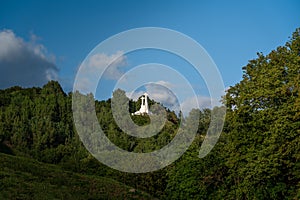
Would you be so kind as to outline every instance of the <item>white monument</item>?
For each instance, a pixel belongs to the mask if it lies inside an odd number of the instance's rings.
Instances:
[[[148,94],[146,93],[144,93],[141,98],[141,106],[139,110],[134,113],[131,114],[135,115],[139,115],[148,114],[149,112],[148,103],[147,98],[148,100]]]

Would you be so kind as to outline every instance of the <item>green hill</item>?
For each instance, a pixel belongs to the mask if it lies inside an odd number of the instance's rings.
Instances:
[[[162,199],[300,199],[300,55],[300,29],[297,29],[286,44],[277,48],[266,55],[260,53],[243,68],[243,76],[240,82],[228,88],[223,98],[224,107],[215,107],[211,109],[193,109],[186,117],[166,109],[166,122],[157,135],[146,138],[135,137],[122,130],[118,124],[130,127],[125,118],[113,116],[112,107],[113,101],[125,107],[117,107],[120,116],[132,117],[132,121],[140,126],[152,123],[150,116],[131,116],[128,112],[134,112],[140,106],[140,101],[129,100],[125,91],[118,89],[113,92],[112,98],[100,101],[95,99],[93,94],[65,93],[58,82],[50,81],[41,88],[26,88],[16,87],[0,90],[0,152],[16,155],[10,156],[0,153],[0,200],[5,199],[148,199],[155,197]],[[167,167],[154,172],[136,174],[123,172],[107,167],[92,156],[82,143],[73,122],[73,114],[74,108],[79,116],[90,115],[78,119],[84,126],[84,130],[93,134],[83,139],[94,144],[95,123],[90,123],[95,109],[89,109],[94,104],[99,124],[104,133],[112,143],[125,151],[137,153],[146,153],[155,151],[165,147],[179,134],[178,129],[182,125],[188,133],[194,128],[198,128],[195,139],[183,156]],[[227,110],[223,131],[212,151],[203,158],[199,159],[199,151],[205,137],[215,139],[214,130],[222,125],[212,120],[221,117],[212,114],[223,112],[226,106]],[[79,99],[78,105],[72,109],[73,96]],[[139,191],[146,191],[151,196]],[[155,102],[149,101],[149,105]]]
[[[154,199],[146,193],[142,192],[111,179],[107,178],[83,175],[80,174],[62,170],[59,166],[50,164],[41,163],[31,159],[4,154],[0,153],[0,199],[78,199]]]

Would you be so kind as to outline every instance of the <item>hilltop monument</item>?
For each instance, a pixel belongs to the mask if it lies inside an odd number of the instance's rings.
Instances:
[[[139,110],[134,113],[131,114],[134,115],[141,115],[148,114],[149,112],[148,103],[148,99],[147,101],[148,97],[148,95],[149,94],[145,93],[141,96],[141,106]]]

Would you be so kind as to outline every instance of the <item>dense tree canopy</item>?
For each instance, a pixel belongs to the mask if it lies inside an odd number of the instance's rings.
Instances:
[[[226,95],[227,105],[228,109],[227,116],[229,127],[228,132],[226,136],[229,140],[226,149],[228,155],[226,163],[229,169],[228,181],[232,184],[231,191],[231,195],[241,198],[283,198],[291,195],[292,198],[300,195],[300,118],[300,98],[299,94],[300,90],[299,84],[300,80],[300,29],[297,29],[288,43],[284,46],[278,48],[265,56],[260,52],[257,59],[249,61],[248,65],[243,67],[244,73],[242,81],[229,89]]]
[[[107,176],[118,180],[133,187],[147,191],[156,197],[170,199],[300,199],[300,73],[300,29],[297,29],[287,43],[266,55],[259,53],[257,58],[249,61],[247,65],[243,67],[243,76],[241,81],[235,85],[230,87],[224,97],[224,105],[227,109],[226,122],[221,136],[217,144],[209,154],[201,160],[198,156],[201,144],[210,124],[211,112],[225,107],[216,107],[212,109],[194,110],[185,118],[165,108],[167,121],[158,134],[149,138],[137,138],[124,133],[115,121],[111,110],[112,99],[100,101],[94,100],[93,94],[85,95],[77,93],[65,94],[58,82],[51,81],[41,88],[29,88],[13,87],[0,91],[0,151],[19,156],[31,157],[40,161],[60,165],[67,170],[99,176]],[[120,172],[109,168],[98,162],[83,146],[74,126],[72,112],[72,95],[79,95],[82,99],[82,107],[86,99],[95,104],[96,114],[100,125],[106,135],[114,144],[127,151],[136,152],[150,152],[161,148],[173,140],[182,122],[185,127],[192,127],[199,125],[194,142],[181,158],[169,166],[156,172],[141,174],[132,174]],[[117,90],[113,95],[126,105],[126,109],[120,112],[131,113],[137,110],[140,105],[140,101],[128,100],[123,90]],[[148,125],[151,121],[151,116],[129,116],[137,126]],[[156,102],[149,98],[149,105],[154,106]],[[125,127],[127,122],[120,120]],[[200,119],[193,118],[196,113]]]

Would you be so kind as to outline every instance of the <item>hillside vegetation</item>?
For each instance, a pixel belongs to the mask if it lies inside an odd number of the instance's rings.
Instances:
[[[41,163],[31,159],[13,156],[0,153],[0,199],[71,199],[69,200],[78,199],[153,199],[150,195],[130,187],[111,179],[97,176],[88,176],[63,170],[57,165]]]
[[[149,198],[146,194],[139,192],[132,194],[128,192],[129,187],[149,193],[153,197],[163,199],[300,199],[300,34],[300,29],[297,29],[287,43],[266,55],[260,53],[243,68],[243,76],[241,81],[228,89],[223,99],[224,106],[210,109],[193,110],[184,119],[166,108],[167,122],[158,134],[149,138],[136,138],[125,133],[118,127],[112,115],[111,100],[98,101],[90,94],[65,94],[58,82],[52,81],[40,88],[29,88],[13,87],[0,91],[0,151],[10,155],[1,154],[0,198],[11,199],[34,197],[38,199],[59,199],[75,197],[102,198]],[[137,174],[120,172],[101,164],[85,149],[74,127],[71,107],[72,95],[81,95],[95,103],[97,118],[106,135],[114,144],[127,151],[134,152],[150,152],[161,148],[170,142],[176,134],[182,118],[187,129],[198,125],[197,134],[193,143],[181,158],[163,169],[149,173]],[[216,145],[210,153],[202,159],[198,157],[201,144],[210,124],[211,113],[219,109],[226,109],[227,113],[223,131]],[[123,90],[117,90],[113,93],[125,102],[130,102],[128,108],[132,113],[141,103],[127,99]],[[149,123],[149,116],[133,116],[135,124],[142,125]],[[194,115],[199,113],[200,119],[195,120]],[[149,99],[150,104],[155,103]]]

